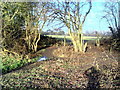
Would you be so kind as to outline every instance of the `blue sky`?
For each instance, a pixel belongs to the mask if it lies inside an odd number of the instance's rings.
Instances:
[[[92,2],[92,7],[91,11],[88,16],[83,27],[83,31],[84,33],[87,32],[92,32],[96,31],[101,32],[108,32],[109,30],[109,29],[108,26],[109,28],[108,24],[105,19],[101,19],[103,15],[105,15],[104,11],[103,10],[105,9],[104,4],[106,2]],[[61,25],[55,25],[54,21],[52,25],[51,23],[51,26],[47,27],[44,28],[45,31],[49,29],[54,30],[54,29],[59,27]],[[61,29],[64,31],[67,32],[67,28],[65,27]]]
[[[96,31],[94,30],[101,32],[109,31],[108,26],[108,24],[105,19],[101,19],[104,14],[105,14],[103,10],[105,9],[104,6],[104,2],[93,2],[92,5],[92,9],[89,15],[88,16],[83,28],[84,32],[89,31],[87,32],[92,31]]]

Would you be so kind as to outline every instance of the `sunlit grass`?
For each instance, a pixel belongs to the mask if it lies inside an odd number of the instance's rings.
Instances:
[[[71,40],[70,36],[58,35],[45,35],[47,36],[55,38],[62,39],[65,37],[66,39]],[[83,39],[86,40],[96,40],[98,38],[94,36],[83,36]]]
[[[9,72],[13,70],[21,67],[27,64],[32,63],[37,61],[39,57],[38,57],[31,59],[21,59],[23,60],[19,59],[15,58],[16,57],[4,56],[6,57],[1,57],[0,68],[1,70],[2,68],[2,72],[3,74]]]

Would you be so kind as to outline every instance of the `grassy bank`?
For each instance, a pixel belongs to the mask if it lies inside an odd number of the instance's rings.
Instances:
[[[70,36],[58,35],[45,35],[47,36],[55,38],[62,39],[65,37],[66,39],[71,40]],[[86,40],[96,40],[98,38],[94,36],[83,36],[83,39]],[[101,37],[100,36],[100,38],[101,38]]]
[[[31,63],[33,63],[37,61],[39,57],[38,57],[31,59],[18,59],[14,57],[8,56],[4,56],[6,57],[1,57],[2,61],[1,59],[0,69],[2,69],[2,73],[4,74],[12,71],[20,68]]]

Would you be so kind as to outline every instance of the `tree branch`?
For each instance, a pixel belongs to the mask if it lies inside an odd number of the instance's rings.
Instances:
[[[91,0],[90,0],[89,4],[89,8],[85,15],[83,20],[82,23],[83,25],[85,21],[88,14],[89,14],[92,7],[92,5]]]

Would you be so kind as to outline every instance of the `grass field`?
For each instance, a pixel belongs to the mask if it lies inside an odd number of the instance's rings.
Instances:
[[[86,40],[96,40],[98,38],[94,36],[83,36],[83,39]],[[45,35],[47,36],[55,38],[63,39],[65,37],[62,35]],[[66,39],[71,40],[70,36],[66,36]]]

